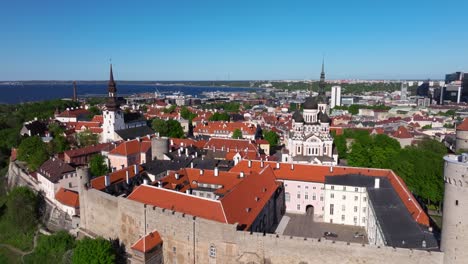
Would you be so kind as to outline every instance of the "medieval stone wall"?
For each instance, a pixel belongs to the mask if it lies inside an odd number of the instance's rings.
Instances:
[[[224,224],[151,206],[147,206],[121,197],[115,197],[96,190],[92,189],[85,191],[83,202],[88,203],[80,210],[86,210],[81,219],[82,227],[89,233],[109,238],[118,238],[127,246],[127,252],[131,252],[130,246],[145,234],[145,222],[147,233],[156,230],[160,233],[163,240],[164,263],[311,263],[376,263],[383,264],[390,263],[443,264],[443,253],[383,247],[379,248],[374,246],[322,240],[283,236],[277,236],[273,234],[251,233],[236,230],[236,225]]]

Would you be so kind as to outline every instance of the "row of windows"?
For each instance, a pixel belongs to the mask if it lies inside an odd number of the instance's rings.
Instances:
[[[333,215],[334,213],[334,204],[330,204],[330,215]],[[357,213],[358,211],[358,206],[354,206],[354,212]],[[345,212],[346,210],[346,206],[344,205],[342,205],[342,211]],[[366,207],[362,207],[363,214],[364,213],[366,213]]]
[[[358,220],[358,217],[356,216],[354,216],[353,219],[354,224],[357,224]],[[345,219],[345,215],[341,215],[341,220],[344,221],[345,221],[346,217]],[[365,223],[366,222],[366,218],[364,217],[362,217],[362,223]]]
[[[354,196],[354,201],[358,201],[359,199],[359,197],[358,196]],[[331,193],[330,196],[330,198],[334,199],[335,197],[334,198],[334,193]],[[342,195],[342,200],[346,200],[347,196],[346,198],[346,195]],[[367,198],[365,197],[363,197],[363,202],[366,202],[367,200]]]
[[[357,192],[359,191],[359,188],[358,187],[354,187],[354,191]],[[335,187],[336,186],[332,185],[330,187],[331,190],[335,190]],[[342,186],[342,190],[345,191],[347,190],[346,186]],[[338,189],[339,188],[336,189],[337,191]]]
[[[286,192],[285,194],[285,198],[288,203],[290,200],[290,193]],[[307,192],[306,192],[304,196],[305,201],[306,200],[309,200],[309,196]],[[315,202],[316,198],[317,198],[315,193],[313,193],[312,197],[312,201],[313,199]],[[299,199],[301,198],[301,194],[299,192],[297,195],[298,200]],[[320,199],[320,201],[323,201],[323,197],[321,194]]]

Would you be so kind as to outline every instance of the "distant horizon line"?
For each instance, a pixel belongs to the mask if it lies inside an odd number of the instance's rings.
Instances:
[[[178,82],[275,82],[298,81],[314,81],[318,82],[320,79],[250,79],[228,80],[212,80],[206,79],[208,80],[115,80],[115,82]],[[444,79],[420,78],[397,79],[395,78],[375,78],[371,79],[363,78],[346,78],[344,79],[326,79],[325,82],[342,81],[428,81],[444,81]],[[0,83],[11,82],[75,82],[108,82],[108,80],[95,80],[63,79],[51,79],[47,80],[37,79],[32,79],[28,80],[0,80]]]

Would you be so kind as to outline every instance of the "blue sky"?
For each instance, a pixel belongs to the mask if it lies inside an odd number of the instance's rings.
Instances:
[[[112,58],[116,80],[170,80],[273,79],[318,79],[322,55],[325,56],[327,77],[336,79],[355,78],[373,79],[442,78],[445,73],[461,70],[468,71],[468,20],[465,15],[468,10],[468,1],[397,0],[389,1],[364,0],[344,1],[253,1],[204,0],[100,1],[5,0],[0,2],[0,80],[102,80],[108,78],[108,58]]]

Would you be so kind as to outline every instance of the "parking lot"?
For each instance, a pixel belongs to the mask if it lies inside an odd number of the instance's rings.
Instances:
[[[325,223],[321,222],[314,222],[312,217],[310,215],[286,214],[285,217],[289,217],[289,221],[284,229],[283,234],[284,235],[315,238],[320,238],[324,236],[324,232],[330,232],[334,233],[338,235],[337,237],[327,237],[327,239],[341,241],[357,243],[368,243],[367,237],[365,231],[363,227]],[[360,234],[364,234],[364,237],[355,238],[354,235],[357,231]]]

